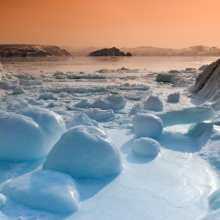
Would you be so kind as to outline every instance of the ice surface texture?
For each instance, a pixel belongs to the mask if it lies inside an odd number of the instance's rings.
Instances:
[[[163,124],[162,120],[158,117],[152,114],[148,113],[140,113],[135,115],[133,122],[134,129],[137,136],[138,137],[148,137],[157,136],[161,134],[163,129]]]
[[[73,120],[68,123],[67,126],[68,129],[75,126],[79,125],[90,126],[94,126],[100,128],[102,128],[100,124],[99,126],[99,123],[94,120],[90,119],[87,115],[83,114],[81,114],[77,115],[77,116],[73,118]]]
[[[181,124],[189,124],[202,122],[206,120],[208,120],[213,117],[215,113],[214,112],[212,108],[208,107],[198,106],[199,107],[194,107],[186,108],[179,110],[173,110],[162,113],[156,113],[157,116],[160,117],[163,122],[163,126],[166,127]]]
[[[122,170],[122,165],[120,153],[111,140],[106,134],[105,132],[96,127],[90,126],[85,126],[81,125],[72,128],[62,135],[60,139],[55,145],[51,151],[48,155],[46,160],[43,166],[43,169],[48,170],[48,169],[66,173],[76,178],[101,178],[113,175],[119,174]]]
[[[134,140],[132,147],[132,150],[136,153],[143,155],[152,157],[156,157],[158,154],[160,150],[160,145],[157,141],[150,138],[142,138]]]
[[[149,96],[146,101],[144,105],[144,110],[159,111],[163,111],[163,104],[161,100],[160,101],[159,97],[155,96]]]
[[[46,156],[56,142],[60,137],[65,130],[65,125],[63,119],[57,114],[47,110],[36,108],[30,108],[25,110],[18,112],[19,114],[4,115],[0,117],[0,160],[7,161],[18,161],[33,160],[40,159]]]
[[[6,197],[2,194],[0,192],[0,208],[1,208],[5,205],[6,201]]]
[[[114,112],[111,109],[107,110],[96,109],[98,108],[90,110],[89,110],[84,113],[91,119],[99,121],[102,120],[104,120],[115,117],[115,116]]]
[[[79,194],[76,188],[76,185],[73,179],[68,175],[57,172],[51,171],[44,171],[40,170],[35,172],[26,174],[18,177],[14,179],[3,187],[2,191],[5,195],[9,195],[12,199],[19,203],[23,204],[32,208],[44,210],[49,211],[55,213],[70,213],[75,211],[79,208],[80,204],[79,199]]]
[[[104,99],[98,99],[92,102],[89,102],[88,99],[82,99],[79,103],[75,104],[75,107],[82,108],[98,108],[104,110],[111,109],[116,110],[123,109],[125,107],[126,103],[126,99],[122,96],[110,95],[112,96],[109,96]]]
[[[170,102],[178,103],[180,98],[180,93],[178,92],[170,94],[169,94],[167,98],[167,101]]]

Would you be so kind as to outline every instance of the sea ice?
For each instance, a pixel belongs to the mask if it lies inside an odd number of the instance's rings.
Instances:
[[[194,137],[198,137],[197,138],[203,135],[204,132],[209,131],[211,132],[213,129],[213,124],[211,123],[206,123],[202,122],[200,123],[191,125],[187,133],[187,135]]]
[[[152,157],[156,157],[158,154],[160,150],[160,144],[155,140],[150,138],[144,137],[146,138],[142,138],[134,140],[132,147],[132,150],[136,153],[143,155]]]
[[[92,102],[91,102],[87,99],[83,99],[78,103],[77,103],[73,106],[80,108],[98,108],[104,110],[111,109],[116,110],[123,109],[125,107],[126,103],[126,99],[122,96],[110,95],[112,96],[108,96],[105,98],[101,98],[96,100]]]
[[[173,74],[169,74],[161,73],[157,75],[156,80],[156,81],[160,82],[171,83],[171,79],[172,81]]]
[[[180,98],[180,93],[178,92],[170,94],[169,94],[167,98],[167,101],[170,102],[178,103]]]
[[[149,96],[145,102],[144,106],[144,110],[159,111],[163,111],[163,104],[161,100],[160,101],[159,97],[155,96]]]
[[[6,201],[6,197],[2,194],[0,192],[0,208],[1,208],[5,205]]]
[[[43,93],[45,94],[41,94],[38,99],[49,100],[58,100],[58,97],[52,93]]]
[[[135,115],[133,122],[134,130],[137,137],[148,137],[157,136],[161,134],[163,129],[163,124],[162,120],[158,117],[152,114],[148,113],[139,113]]]
[[[209,198],[209,202],[210,208],[212,210],[216,210],[220,208],[220,189],[216,190]]]
[[[115,115],[113,111],[111,109],[107,110],[103,110],[96,108],[95,109],[89,110],[84,113],[85,114],[91,119],[98,121],[103,120],[104,120],[115,117]]]
[[[184,108],[180,110],[171,110],[166,112],[160,113],[156,113],[157,116],[160,117],[163,122],[163,126],[166,127],[181,124],[189,124],[203,122],[203,121],[211,119],[215,114],[212,108],[208,107],[198,106],[196,107],[194,107]]]
[[[58,140],[65,131],[66,130],[65,123],[61,116],[51,111],[41,108],[27,108],[29,109],[25,109],[18,112],[17,113],[31,118],[42,128],[50,135],[53,140],[54,138],[54,143]]]
[[[12,95],[17,95],[26,93],[24,89],[21,87],[16,87],[13,91]]]
[[[43,167],[44,170],[53,170],[69,174],[73,177],[78,178],[102,178],[118,174],[122,171],[122,165],[120,153],[113,143],[111,139],[107,136],[105,132],[96,127],[90,126],[84,126],[80,125],[73,128],[64,133],[58,142],[54,146],[50,153],[48,155]]]
[[[99,125],[99,123],[94,120],[90,119],[87,115],[83,114],[80,114],[75,117],[66,125],[68,129],[72,127],[80,125],[89,126],[94,126],[99,128],[103,128]]]
[[[80,204],[80,198],[79,194],[77,190],[75,181],[68,175],[61,173],[53,171],[46,170],[42,170],[26,174],[18,177],[7,183],[3,186],[2,191],[5,195],[9,195],[12,199],[19,203],[23,204],[32,208],[44,210],[54,213],[64,214],[65,213],[71,213],[75,211],[79,208]]]

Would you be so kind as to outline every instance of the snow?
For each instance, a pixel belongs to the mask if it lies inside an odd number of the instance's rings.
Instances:
[[[7,183],[3,186],[2,191],[5,195],[9,195],[12,199],[19,203],[23,204],[32,208],[37,209],[48,211],[50,212],[63,214],[66,213],[71,213],[77,210],[80,206],[80,197],[76,185],[75,181],[68,175],[53,171],[40,170],[35,172],[26,174],[18,177]]]
[[[155,96],[151,96],[153,95],[149,96],[145,102],[144,106],[144,110],[159,111],[163,111],[163,104],[161,100],[160,101],[159,97]]]
[[[160,117],[163,122],[163,126],[166,127],[181,124],[189,124],[202,122],[208,120],[212,118],[215,114],[212,108],[208,107],[200,106],[196,107],[184,108],[180,110],[172,110],[165,112],[155,114],[159,117]]]
[[[142,138],[134,140],[132,147],[132,150],[136,153],[146,156],[152,157],[156,157],[158,154],[160,150],[160,145],[156,140],[149,138]]]
[[[158,117],[152,114],[148,113],[138,113],[140,114],[136,114],[133,120],[133,124],[135,133],[137,137],[151,137],[161,135],[161,134],[163,130],[163,124],[162,120]]]
[[[5,205],[6,201],[6,197],[2,194],[0,192],[0,208],[1,208]]]
[[[94,120],[90,119],[87,115],[83,114],[80,114],[76,116],[66,125],[68,129],[75,126],[79,125],[90,126],[94,126],[100,128],[102,127]]]
[[[84,113],[89,117],[89,118],[97,121],[104,120],[115,117],[115,116],[114,112],[110,109],[111,110],[103,110],[96,108],[98,109],[94,108],[96,109],[89,110]]]
[[[178,92],[170,94],[169,94],[167,98],[168,103],[169,102],[173,102],[175,103],[179,102],[180,97],[180,93]]]
[[[61,139],[56,143],[51,151],[48,155],[46,160],[43,166],[43,169],[48,170],[48,169],[66,173],[76,178],[102,178],[110,176],[119,174],[122,170],[122,165],[120,153],[106,133],[97,127],[80,125],[72,128],[62,135]]]

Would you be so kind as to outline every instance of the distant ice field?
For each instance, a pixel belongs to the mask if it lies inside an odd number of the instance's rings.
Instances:
[[[40,73],[40,71],[48,72],[61,71],[65,72],[70,71],[94,71],[105,68],[106,69],[117,69],[123,67],[131,69],[145,69],[149,71],[157,71],[155,72],[174,70],[182,70],[189,67],[194,68],[198,68],[205,64],[209,64],[217,59],[216,57],[154,57],[136,56],[131,57],[84,57],[62,58],[51,57],[49,58],[0,58],[0,63],[1,63],[10,67],[15,67],[19,69],[28,70],[27,74],[28,73]]]

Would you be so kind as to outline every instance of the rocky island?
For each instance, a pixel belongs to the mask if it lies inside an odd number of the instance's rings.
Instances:
[[[0,57],[48,57],[53,56],[64,57],[68,57],[72,55],[67,51],[57,46],[41,45],[33,45],[23,44],[25,45],[17,44],[0,44]]]
[[[95,51],[89,54],[89,56],[131,56],[133,55],[129,52],[126,53],[128,54],[126,54],[118,49],[114,47],[112,48],[108,48],[110,49],[105,48],[100,50]]]

